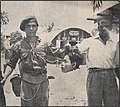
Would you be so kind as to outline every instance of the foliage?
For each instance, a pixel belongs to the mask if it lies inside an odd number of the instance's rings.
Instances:
[[[97,8],[98,9],[102,6],[103,2],[103,0],[92,0],[93,10],[94,12]],[[120,2],[120,0],[116,0],[119,2]]]
[[[15,32],[10,33],[10,38],[11,36],[10,43],[11,44],[13,44],[19,41],[23,38],[21,33],[17,31]]]
[[[1,25],[5,25],[8,24],[9,20],[8,16],[8,12],[7,14],[4,10],[2,13],[1,11]]]
[[[92,0],[93,10],[94,12],[98,7],[98,9],[102,6],[103,0]]]
[[[54,22],[48,24],[47,23],[44,25],[40,25],[44,28],[45,28],[46,33],[47,32],[51,32],[54,26],[55,26],[54,23]]]

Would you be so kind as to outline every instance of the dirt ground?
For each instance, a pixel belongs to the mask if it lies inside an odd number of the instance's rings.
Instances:
[[[67,73],[62,73],[59,65],[49,65],[48,63],[48,76],[53,76],[56,78],[54,79],[49,80],[49,85],[50,89],[49,94],[49,106],[87,106],[87,100],[86,87],[87,71],[85,66],[81,66],[80,69],[78,69],[74,71]],[[6,98],[7,106],[20,106],[20,98],[15,96],[12,90],[10,80],[11,76],[15,73],[19,73],[18,71],[18,67],[16,67],[16,68],[7,81],[4,87],[5,94]],[[1,63],[1,69],[3,69],[3,65],[5,61],[4,62],[4,58],[2,58]]]

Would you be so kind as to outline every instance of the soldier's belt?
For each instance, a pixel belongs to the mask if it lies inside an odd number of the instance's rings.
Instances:
[[[22,71],[33,76],[41,75],[45,75],[47,72],[46,68],[45,70],[24,70]]]

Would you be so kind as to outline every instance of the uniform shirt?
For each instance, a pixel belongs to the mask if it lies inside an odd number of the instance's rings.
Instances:
[[[114,68],[114,57],[116,49],[116,44],[113,40],[109,39],[106,43],[105,45],[100,38],[101,37],[96,36],[98,37],[91,37],[82,41],[81,43],[77,45],[78,47],[81,52],[85,52],[87,53],[86,58],[86,64],[88,68],[106,68],[104,69],[109,68]]]
[[[13,69],[15,69],[16,65],[18,61],[22,56],[23,55],[25,54],[23,50],[22,52],[22,49],[32,50],[31,49],[29,45],[28,47],[27,45],[22,42],[23,40],[22,40],[17,43],[12,47],[13,53],[8,63],[6,64],[9,66]],[[21,76],[22,76],[22,80],[26,81],[30,83],[37,84],[43,82],[47,77],[47,75],[46,74],[42,75],[34,75],[34,76],[30,74],[23,71],[22,68],[22,66],[21,68],[19,63],[19,68]],[[42,45],[41,48],[38,44],[35,49],[37,49],[35,50],[41,52],[45,49],[44,48]],[[35,72],[37,71],[31,69],[31,66],[30,66],[26,68],[27,72],[32,72],[30,71]],[[23,39],[27,42],[28,42],[28,45],[30,44],[29,43],[27,38]],[[22,48],[21,46],[22,43]]]

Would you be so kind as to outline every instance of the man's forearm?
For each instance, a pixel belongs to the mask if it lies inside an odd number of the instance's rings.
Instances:
[[[3,78],[6,79],[8,78],[11,73],[12,73],[13,69],[10,68],[12,67],[7,66],[4,74],[3,73]]]

